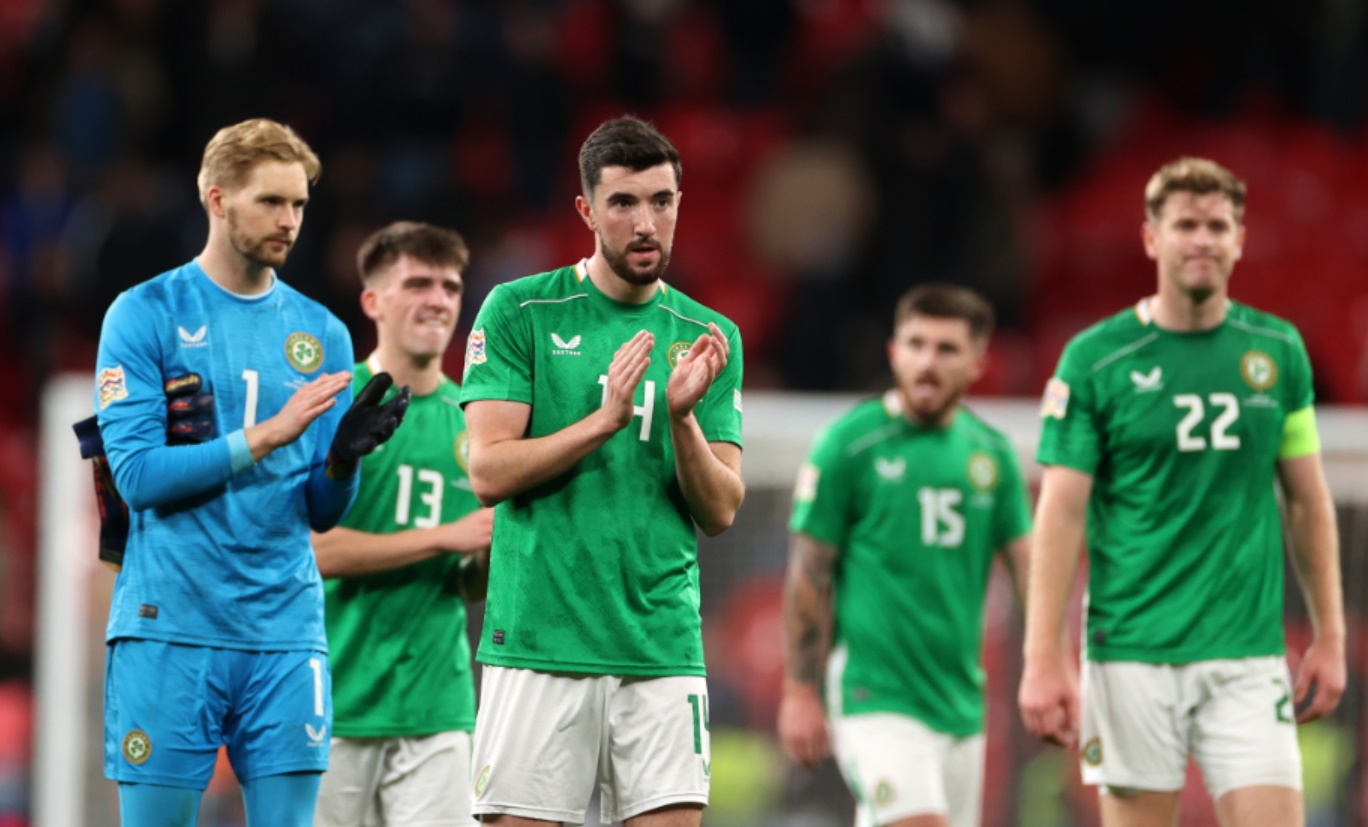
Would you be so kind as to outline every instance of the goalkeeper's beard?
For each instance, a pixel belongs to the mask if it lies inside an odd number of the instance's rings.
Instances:
[[[227,211],[227,225],[229,241],[237,253],[253,264],[264,269],[273,269],[283,266],[293,243],[292,239],[283,239],[276,237],[263,237],[255,238],[241,231],[235,208],[229,207]],[[266,246],[269,241],[285,241],[286,246],[277,253]]]
[[[599,234],[600,244],[604,257],[610,268],[618,277],[629,284],[637,286],[646,286],[654,283],[662,278],[671,260],[671,250],[655,241],[658,258],[654,266],[644,271],[634,268],[630,261],[630,253],[629,248],[615,249],[610,246],[600,230]],[[632,244],[641,243],[635,239]]]

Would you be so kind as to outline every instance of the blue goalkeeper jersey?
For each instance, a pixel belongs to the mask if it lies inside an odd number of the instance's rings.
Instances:
[[[123,292],[108,309],[100,335],[94,406],[117,487],[130,508],[131,526],[122,570],[116,579],[106,639],[135,638],[246,650],[326,650],[322,585],[310,544],[310,529],[325,531],[341,520],[355,496],[360,472],[341,482],[326,477],[325,460],[340,418],[351,402],[350,388],[294,442],[253,463],[243,430],[276,414],[299,387],[323,374],[351,369],[354,353],[344,325],[327,309],[276,279],[265,295],[246,297],[225,291],[194,261]],[[216,439],[196,445],[167,446],[164,380],[189,372],[198,373],[215,399]]]

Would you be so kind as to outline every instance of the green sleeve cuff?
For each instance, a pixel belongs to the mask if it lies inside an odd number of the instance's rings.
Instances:
[[[255,463],[246,439],[244,430],[237,430],[227,435],[227,442],[230,453],[231,466],[233,474],[239,473],[253,466]]]
[[[1278,455],[1279,459],[1289,459],[1320,452],[1321,443],[1317,429],[1314,408],[1308,406],[1289,415],[1285,421],[1283,436]]]

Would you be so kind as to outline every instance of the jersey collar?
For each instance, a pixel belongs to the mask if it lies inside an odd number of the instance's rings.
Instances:
[[[1151,295],[1143,298],[1138,301],[1134,308],[1135,313],[1142,326],[1149,326],[1154,324],[1153,305],[1158,296]],[[1233,301],[1228,298],[1225,301],[1225,307],[1228,313],[1233,306]]]
[[[573,266],[574,272],[578,283],[582,285],[588,280],[588,259],[583,258]],[[667,284],[660,279],[658,295],[663,295],[667,293],[669,289]]]

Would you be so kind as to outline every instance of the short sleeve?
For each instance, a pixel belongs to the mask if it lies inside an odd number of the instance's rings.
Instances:
[[[854,487],[849,479],[842,442],[837,439],[834,428],[828,428],[818,435],[806,461],[800,469],[794,493],[790,530],[795,533],[803,533],[841,549],[845,545],[851,521]]]
[[[727,365],[716,379],[696,413],[702,431],[708,442],[729,442],[742,446],[742,407],[743,350],[740,333],[737,329],[729,337],[730,352]]]
[[[1075,340],[1067,346],[1054,375],[1047,383],[1040,411],[1042,426],[1037,458],[1042,465],[1062,465],[1093,475],[1100,460],[1100,438],[1092,373],[1078,344]]]
[[[532,404],[532,355],[526,330],[515,295],[503,284],[491,292],[478,313],[468,340],[461,394],[461,405],[480,400],[501,400]]]
[[[1314,402],[1313,373],[1308,353],[1303,340],[1294,329],[1293,339],[1289,348],[1289,356],[1286,410],[1289,414],[1311,407]]]

